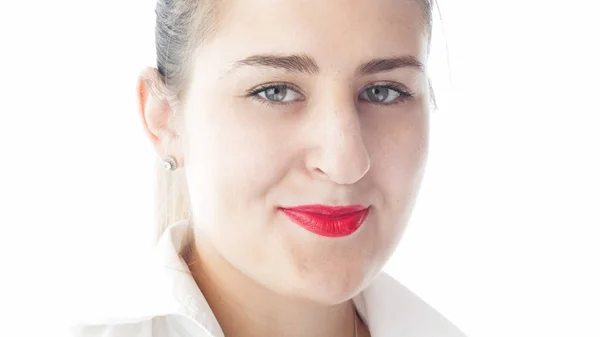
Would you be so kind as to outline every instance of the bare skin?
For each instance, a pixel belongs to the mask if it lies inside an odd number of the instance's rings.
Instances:
[[[151,95],[147,81],[156,81],[156,69],[148,69],[141,75],[138,88],[141,115],[148,135],[160,156],[173,155],[186,174],[193,216],[195,248],[187,258],[193,275],[215,314],[226,336],[334,336],[345,337],[354,336],[354,309],[351,299],[367,287],[393,253],[406,227],[421,183],[427,159],[429,120],[429,93],[425,66],[427,41],[420,7],[415,1],[381,0],[255,0],[251,1],[225,1],[217,32],[194,58],[191,80],[182,110],[184,121],[180,129],[170,129],[167,122],[174,112],[162,97]],[[371,206],[371,213],[359,231],[345,238],[325,238],[309,232],[293,223],[276,208],[305,204],[345,205],[362,204]],[[279,86],[250,97],[248,92],[266,85]],[[367,327],[359,320],[359,336],[369,336]]]

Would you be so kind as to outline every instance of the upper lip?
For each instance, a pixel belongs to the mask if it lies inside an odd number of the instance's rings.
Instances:
[[[316,204],[312,205],[303,205],[291,207],[282,207],[282,209],[287,210],[299,212],[308,213],[330,217],[339,217],[363,211],[367,209],[368,207],[361,205],[335,206]]]

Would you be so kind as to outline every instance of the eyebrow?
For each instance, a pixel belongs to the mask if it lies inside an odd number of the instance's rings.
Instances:
[[[375,74],[375,73],[391,71],[396,69],[403,68],[412,68],[424,73],[424,66],[416,57],[407,55],[408,56],[402,56],[390,58],[381,58],[372,60],[367,62],[363,64],[357,69],[357,73],[361,75]]]
[[[319,67],[313,58],[305,54],[280,55],[270,54],[262,54],[258,55],[253,55],[235,62],[231,70],[239,67],[246,66],[264,67],[284,70],[288,72],[297,73],[302,73],[312,75],[319,73]],[[368,75],[382,72],[386,72],[401,68],[412,68],[424,72],[424,65],[415,56],[406,55],[389,58],[379,58],[371,60],[360,65],[356,71],[356,75]]]

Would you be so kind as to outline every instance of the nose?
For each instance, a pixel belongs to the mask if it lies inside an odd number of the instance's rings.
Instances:
[[[359,114],[354,102],[340,106],[339,101],[335,108],[331,108],[326,112],[320,109],[314,113],[314,117],[307,131],[313,145],[306,158],[306,166],[311,175],[316,179],[333,181],[338,184],[346,185],[356,183],[370,170],[370,157],[364,142]]]

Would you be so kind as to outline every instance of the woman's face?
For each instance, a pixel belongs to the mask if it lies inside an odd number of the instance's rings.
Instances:
[[[428,85],[425,69],[427,38],[421,8],[417,0],[253,0],[222,2],[217,32],[195,56],[192,77],[184,103],[184,159],[196,232],[232,266],[254,281],[280,293],[332,304],[346,300],[364,288],[379,271],[395,249],[407,224],[424,171],[428,145]],[[369,208],[368,216],[357,231],[342,237],[323,236],[303,229],[279,208],[314,204],[334,206],[359,205]]]

